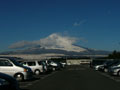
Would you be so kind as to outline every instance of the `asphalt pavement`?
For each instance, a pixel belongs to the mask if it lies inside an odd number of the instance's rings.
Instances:
[[[50,74],[37,77],[35,80],[31,81],[24,82],[20,83],[20,85],[22,89],[23,90],[120,90],[120,80],[119,82],[120,77],[116,78],[115,78],[103,73],[95,71],[87,66],[81,65],[83,66],[70,66],[63,70],[54,72]]]

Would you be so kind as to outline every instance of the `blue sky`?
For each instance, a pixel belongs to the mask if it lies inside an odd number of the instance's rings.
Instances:
[[[118,0],[1,0],[0,3],[0,52],[10,50],[8,47],[12,44],[23,40],[28,41],[41,40],[39,39],[47,37],[50,35],[54,33],[59,33],[65,35],[67,35],[71,37],[81,38],[84,40],[76,42],[76,44],[82,46],[90,48],[98,49],[103,50],[109,50],[111,51],[117,49],[115,50],[120,50],[120,43],[119,45],[120,39],[120,1]]]

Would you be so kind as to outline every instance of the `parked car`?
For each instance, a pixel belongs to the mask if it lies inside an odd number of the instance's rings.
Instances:
[[[100,64],[102,65],[95,65],[94,68],[96,71],[100,69],[100,68],[104,66],[105,65]]]
[[[60,70],[65,67],[64,66],[61,62],[56,61],[55,63],[57,63],[57,67],[59,71]]]
[[[90,63],[90,67],[96,69],[97,67],[97,71],[99,66],[99,65],[103,65],[106,61],[107,60],[99,59],[93,59]]]
[[[65,62],[59,62],[61,63],[63,68],[67,65]]]
[[[0,90],[20,90],[19,85],[15,78],[12,77],[8,75],[1,73],[0,74]]]
[[[101,71],[108,72],[108,69],[112,66],[120,62],[119,60],[110,60],[106,61],[103,65],[104,66],[99,67],[100,72]]]
[[[44,73],[45,72],[44,67],[39,61],[23,61],[22,64],[24,66],[26,66],[32,69],[33,73],[36,75],[40,75],[40,73]]]
[[[47,67],[47,73],[54,71],[53,70],[53,66],[52,66],[49,64],[48,64],[47,60],[42,60],[42,62],[44,62]]]
[[[119,62],[115,64],[110,67],[111,68],[113,68],[120,67],[120,62]]]
[[[62,65],[61,64],[61,63],[50,60],[46,60],[47,64],[52,67],[53,71],[58,70],[60,70]]]
[[[33,74],[31,69],[27,67],[21,65],[15,60],[10,59],[6,58],[0,58],[0,72],[3,73],[7,74],[15,78],[17,78],[15,79],[19,81],[31,79]]]
[[[47,64],[43,61],[38,61],[38,64],[43,66],[43,71],[45,72],[49,71],[48,70]]]
[[[119,66],[117,67],[110,68],[109,67],[108,72],[110,75],[115,75],[120,76],[120,67]]]

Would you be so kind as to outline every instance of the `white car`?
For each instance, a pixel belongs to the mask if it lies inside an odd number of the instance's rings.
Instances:
[[[110,73],[108,74],[120,76],[120,67],[116,67],[112,68],[109,68],[108,72]]]
[[[36,75],[40,75],[40,73],[44,73],[44,70],[43,65],[40,64],[39,61],[23,61],[22,64],[24,66],[26,66],[32,69],[33,73]]]
[[[56,70],[60,70],[61,66],[60,63],[52,61],[53,60],[46,60],[46,63],[51,66],[52,66],[52,70],[55,71]]]
[[[114,65],[109,68],[115,68],[120,67],[120,63],[118,63]]]
[[[19,81],[26,80],[32,78],[32,76],[33,74],[31,69],[27,67],[25,67],[21,65],[15,60],[14,60],[7,58],[0,58],[0,72],[6,74],[7,74],[15,78],[17,78],[15,79]]]
[[[67,65],[65,62],[59,62],[62,64],[63,68]]]
[[[94,68],[96,71],[100,69],[99,68],[103,66],[104,65],[95,65]]]

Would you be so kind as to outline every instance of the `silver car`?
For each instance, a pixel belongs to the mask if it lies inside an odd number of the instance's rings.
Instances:
[[[43,65],[40,64],[39,61],[23,61],[21,64],[24,66],[26,66],[30,68],[31,68],[31,69],[35,75],[40,75],[40,73],[44,73],[44,70]]]
[[[15,60],[10,59],[6,58],[0,58],[0,72],[3,73],[7,74],[15,78],[17,78],[15,79],[19,81],[26,80],[32,78],[32,74],[33,74],[31,69],[27,67],[25,67],[21,65]]]
[[[120,66],[116,67],[113,67],[108,69],[109,74],[112,75],[120,76]]]

